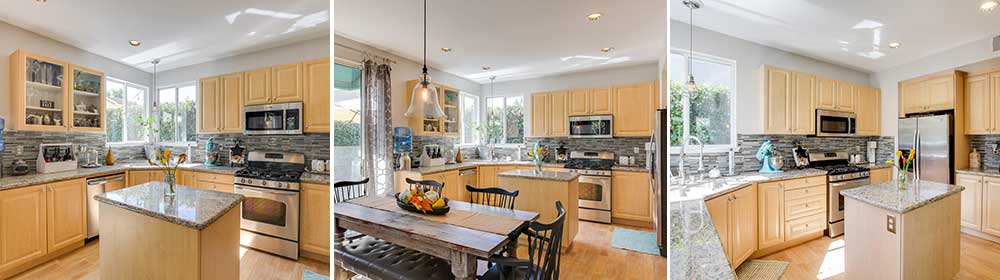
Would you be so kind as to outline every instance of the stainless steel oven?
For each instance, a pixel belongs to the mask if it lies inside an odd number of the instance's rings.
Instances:
[[[864,174],[864,178],[859,178],[835,182],[833,181],[829,182],[828,203],[828,219],[829,223],[828,232],[828,236],[832,237],[841,236],[844,232],[844,217],[845,201],[844,196],[840,194],[841,191],[871,184],[870,183],[870,179],[867,175],[867,170]]]
[[[821,110],[816,110],[816,136],[854,136],[856,133],[855,129],[856,123],[856,117],[855,113],[825,110],[819,109]]]
[[[267,134],[302,134],[302,102],[294,102],[290,103],[286,103],[244,106],[244,134],[252,135]]]
[[[247,157],[248,166],[234,173],[234,191],[245,196],[240,208],[241,222],[240,241],[241,245],[298,260],[300,215],[300,177],[304,169],[304,155],[297,153],[266,152],[252,151]]]
[[[236,184],[234,188],[235,192],[245,196],[241,211],[241,227],[256,232],[293,241],[298,241],[300,192],[296,191],[290,191],[262,188]]]
[[[612,131],[613,119],[611,115],[599,115],[597,116],[577,116],[568,118],[569,124],[569,138],[612,138]]]

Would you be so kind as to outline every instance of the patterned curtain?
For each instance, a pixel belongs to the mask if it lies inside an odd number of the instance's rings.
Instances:
[[[387,64],[382,64],[367,58],[363,63],[362,107],[364,111],[363,118],[364,137],[363,152],[370,157],[362,166],[365,176],[371,179],[367,187],[369,194],[376,194],[382,196],[390,196],[393,192],[393,163],[391,131],[391,96],[390,75],[391,67]]]

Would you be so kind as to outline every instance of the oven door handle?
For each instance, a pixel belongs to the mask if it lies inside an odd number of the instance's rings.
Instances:
[[[829,183],[830,187],[833,188],[856,187],[867,185],[869,184],[870,180],[871,179],[867,177],[865,178],[853,179],[851,180],[839,182],[833,182]]]
[[[274,190],[270,189],[265,191],[264,190],[260,190],[256,188],[250,188],[236,185],[238,186],[234,186],[234,189],[251,193],[264,194],[282,195],[287,196],[293,196],[300,193],[297,192],[278,190]]]

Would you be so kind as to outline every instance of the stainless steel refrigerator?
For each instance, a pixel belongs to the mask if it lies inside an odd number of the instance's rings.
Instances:
[[[908,156],[910,149],[916,149],[916,156],[908,171],[918,179],[950,184],[952,183],[954,149],[953,144],[953,119],[951,113],[941,115],[919,116],[899,119],[898,124],[898,149],[903,152],[903,156]]]
[[[668,243],[667,227],[670,225],[667,222],[668,213],[669,209],[667,199],[667,194],[669,167],[668,161],[669,141],[669,109],[658,109],[656,112],[656,126],[647,151],[647,165],[650,171],[651,185],[653,203],[654,207],[653,212],[653,220],[657,237],[657,245],[660,249],[661,255],[666,256]]]

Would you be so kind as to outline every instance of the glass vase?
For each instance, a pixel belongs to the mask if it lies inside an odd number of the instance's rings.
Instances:
[[[897,181],[897,187],[900,189],[907,189],[909,182],[907,172],[903,171],[904,170],[899,170],[897,173],[897,178],[896,183]]]
[[[164,180],[168,187],[166,191],[165,196],[172,197],[176,195],[175,186],[176,182],[175,178],[175,174],[174,174],[167,172],[164,176]]]
[[[535,158],[534,157],[533,162],[535,166],[535,171],[536,173],[540,173],[542,172],[542,168],[543,162],[540,158]]]

